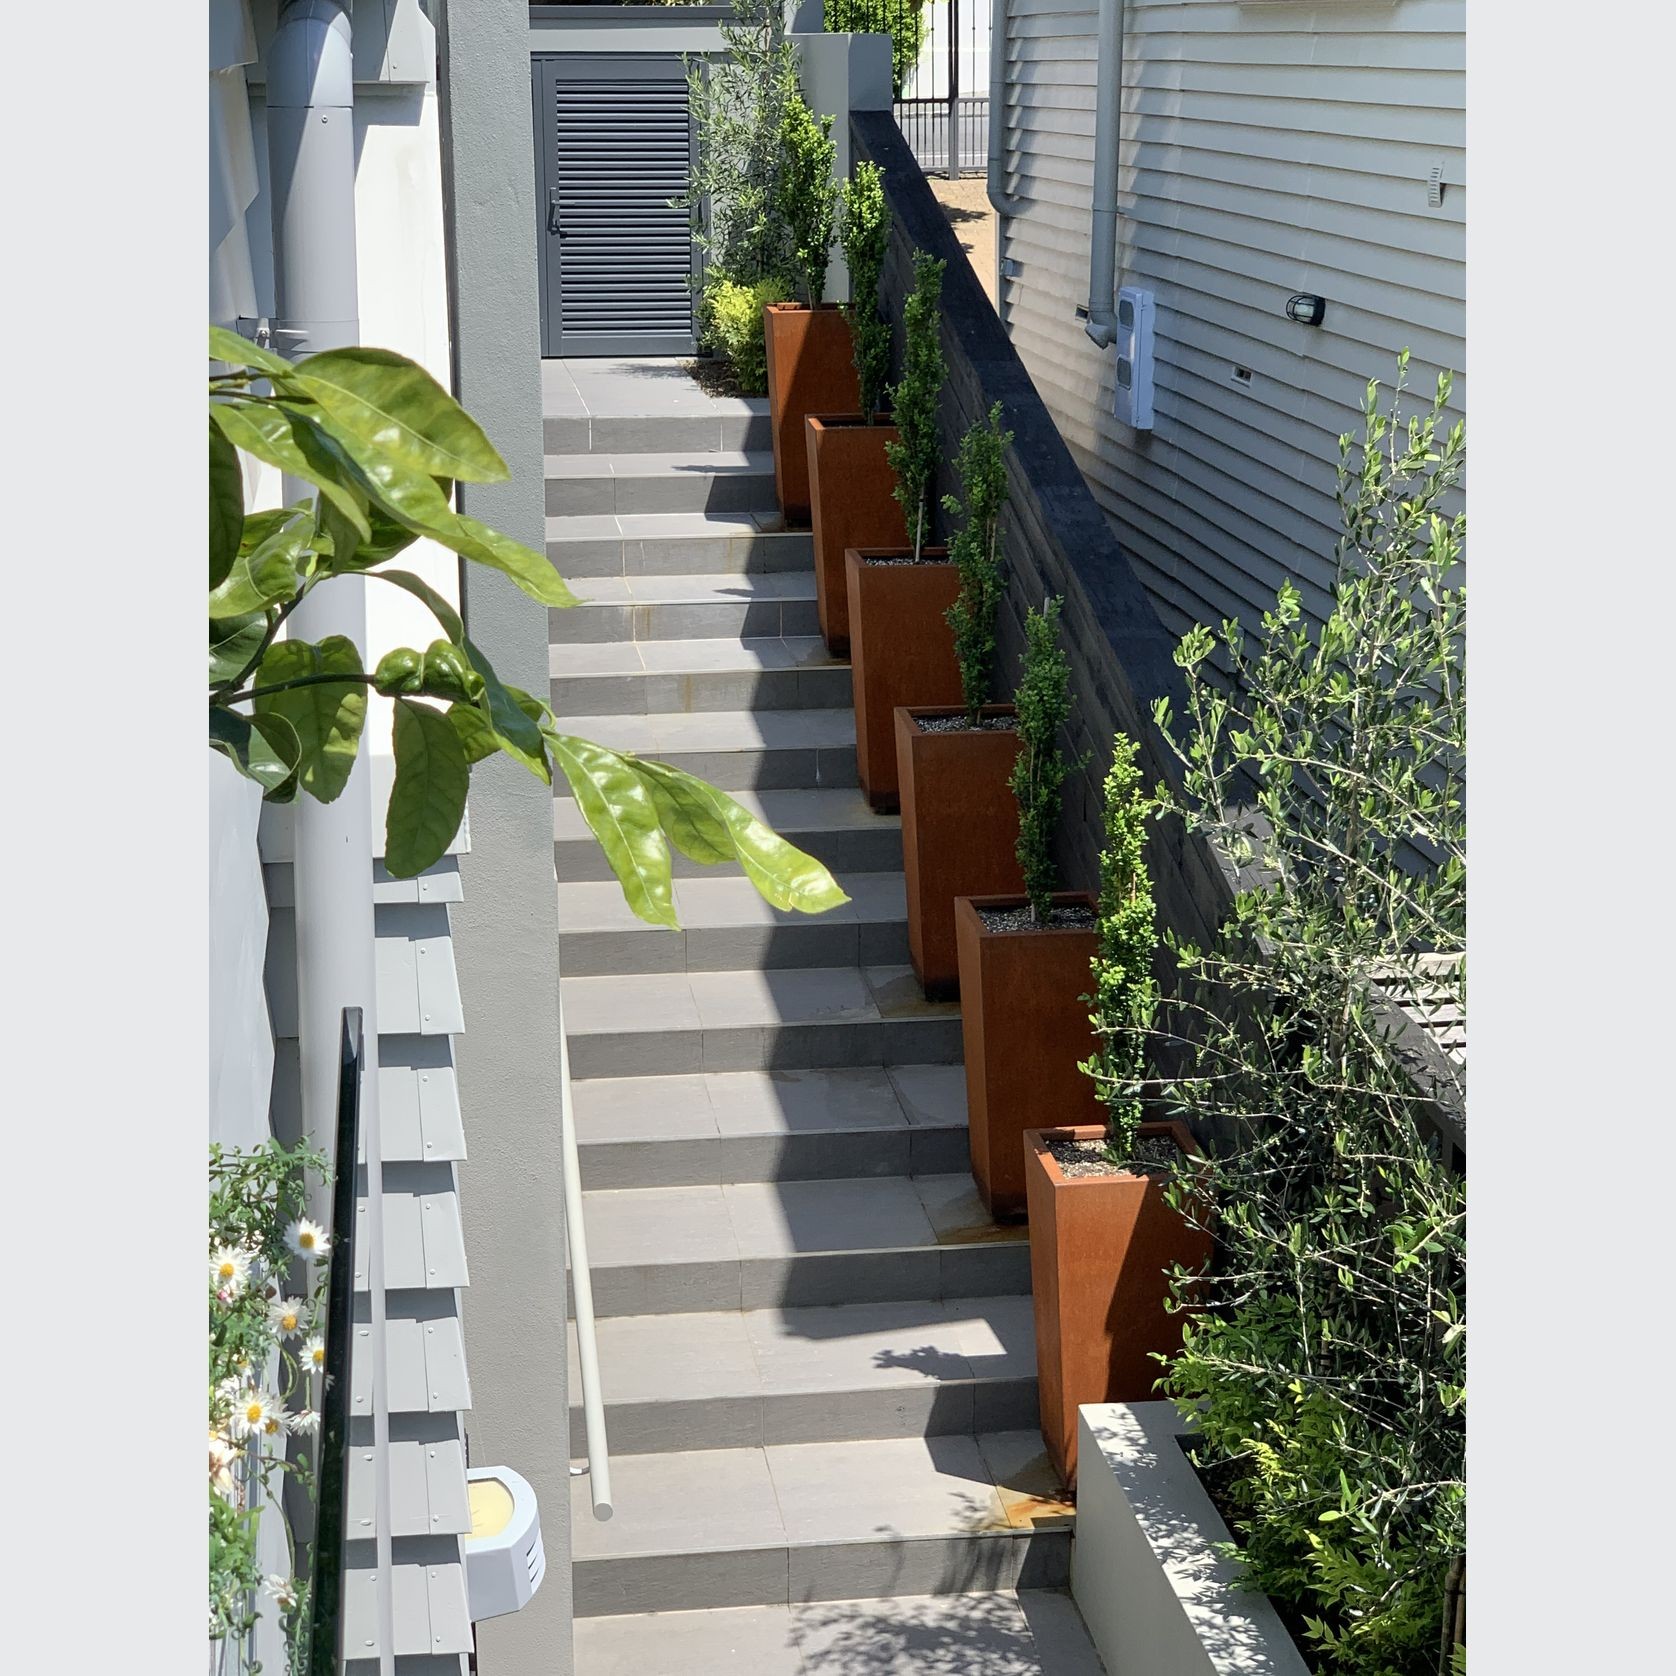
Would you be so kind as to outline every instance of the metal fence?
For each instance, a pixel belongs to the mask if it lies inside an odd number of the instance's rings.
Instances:
[[[987,0],[824,0],[825,25],[830,32],[887,33],[893,40],[894,115],[916,159],[927,173],[954,175],[980,172],[987,166],[990,9]]]

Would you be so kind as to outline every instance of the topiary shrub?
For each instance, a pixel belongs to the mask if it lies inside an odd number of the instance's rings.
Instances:
[[[805,303],[812,307],[822,301],[835,233],[838,190],[833,174],[837,146],[831,137],[833,117],[816,117],[798,91],[785,104],[782,132],[784,156],[783,204],[790,235],[791,259]]]
[[[761,396],[767,390],[764,308],[769,303],[789,301],[794,287],[786,281],[770,277],[745,285],[723,276],[713,276],[705,285],[701,303],[701,319],[705,343],[727,358],[742,393]]]
[[[1141,789],[1137,741],[1119,735],[1104,787],[1104,844],[1100,859],[1100,892],[1096,955],[1091,968],[1094,984],[1090,1019],[1100,1046],[1080,1068],[1094,1078],[1107,1111],[1107,1161],[1120,1168],[1135,1159],[1143,1113],[1141,1094],[1158,998],[1152,967],[1158,939],[1150,878],[1143,857],[1147,819],[1153,804]]]
[[[897,481],[892,493],[902,509],[915,560],[920,557],[930,527],[931,487],[941,452],[938,413],[946,369],[941,343],[940,300],[945,261],[917,251],[913,258],[914,287],[905,300],[903,311],[905,341],[902,374],[893,391],[893,418],[898,430],[898,440],[885,442],[886,455]]]
[[[1051,848],[1061,806],[1062,784],[1072,767],[1059,748],[1058,734],[1070,715],[1069,667],[1057,636],[1062,600],[1050,596],[1040,612],[1027,610],[1021,679],[1015,696],[1020,747],[1009,782],[1019,808],[1019,835],[1016,848],[1033,923],[1048,924],[1058,875]]]
[[[844,307],[851,333],[853,358],[857,371],[862,411],[867,423],[873,423],[881,405],[889,370],[891,341],[889,327],[878,312],[879,287],[888,243],[889,224],[882,183],[882,172],[871,161],[861,161],[840,192],[840,238],[850,279],[850,300]]]
[[[1228,924],[1208,948],[1179,944],[1185,1063],[1172,1102],[1203,1134],[1237,1137],[1204,1162],[1203,1186],[1216,1218],[1221,1262],[1197,1287],[1182,1349],[1165,1373],[1165,1389],[1198,1416],[1200,1463],[1222,1483],[1248,1585],[1296,1606],[1320,1671],[1336,1676],[1431,1676],[1458,1663],[1456,1605],[1465,1547],[1465,1182],[1445,1165],[1425,1118],[1434,1089],[1420,1089],[1394,1035],[1381,985],[1465,1018],[1464,628],[1464,520],[1442,510],[1465,465],[1464,430],[1442,428],[1451,381],[1441,378],[1429,413],[1400,416],[1406,354],[1388,413],[1369,384],[1363,439],[1342,438],[1338,494],[1344,523],[1331,615],[1313,631],[1289,582],[1248,646],[1237,623],[1190,632],[1176,654],[1189,686],[1185,741],[1174,741],[1167,704],[1157,714],[1184,767],[1183,789],[1164,803],[1247,878]],[[1232,677],[1211,674],[1210,657],[1220,648]]]
[[[952,494],[943,497],[944,512],[951,518],[964,518],[964,525],[949,541],[949,555],[960,576],[960,594],[945,616],[953,632],[968,723],[975,728],[989,695],[996,645],[996,618],[1005,581],[1001,561],[1001,512],[1008,495],[1004,456],[1013,434],[1000,428],[1002,405],[996,402],[983,421],[973,425],[962,440],[954,466],[965,495],[964,502]]]

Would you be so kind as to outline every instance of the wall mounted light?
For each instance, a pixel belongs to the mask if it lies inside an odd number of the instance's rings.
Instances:
[[[1290,297],[1285,306],[1286,315],[1294,321],[1305,325],[1318,326],[1323,323],[1326,309],[1326,298],[1315,294],[1299,293]]]

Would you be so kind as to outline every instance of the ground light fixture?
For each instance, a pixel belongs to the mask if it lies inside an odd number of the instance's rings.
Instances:
[[[467,1470],[471,1528],[463,1543],[470,1619],[474,1622],[515,1612],[528,1603],[542,1582],[546,1567],[537,1500],[533,1487],[518,1473],[505,1465]]]

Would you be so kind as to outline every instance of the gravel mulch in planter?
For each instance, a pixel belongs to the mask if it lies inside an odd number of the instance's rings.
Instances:
[[[1028,906],[1004,909],[980,908],[976,909],[988,932],[998,932],[1049,929],[1089,929],[1096,923],[1096,914],[1084,904],[1052,907],[1045,925],[1034,919]]]
[[[1063,1175],[1068,1178],[1143,1173],[1150,1175],[1172,1173],[1182,1157],[1174,1141],[1166,1136],[1142,1136],[1137,1144],[1137,1156],[1121,1165],[1114,1165],[1106,1159],[1104,1142],[1091,1140],[1051,1141],[1047,1145]]]
[[[869,567],[881,567],[927,565],[948,565],[947,555],[915,557],[910,553],[884,555],[865,554],[862,561]]]
[[[921,733],[944,733],[974,731],[1017,732],[1018,723],[1016,716],[1002,716],[983,718],[974,727],[963,714],[950,716],[925,718],[917,716],[916,721]]]

